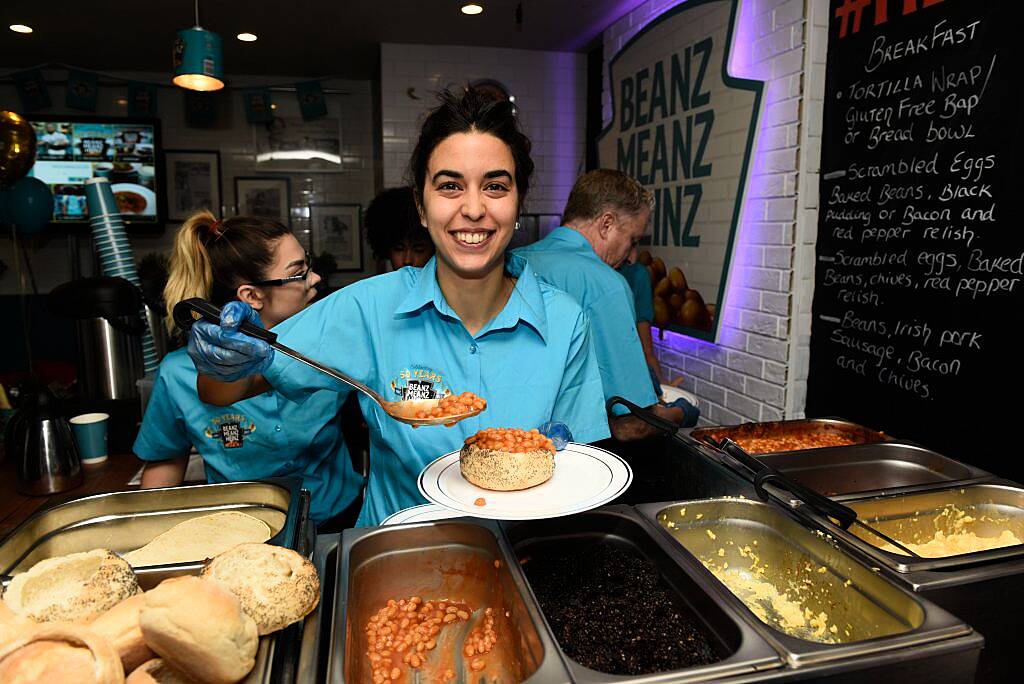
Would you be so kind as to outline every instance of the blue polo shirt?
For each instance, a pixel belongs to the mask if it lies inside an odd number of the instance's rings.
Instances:
[[[591,322],[595,350],[600,370],[605,399],[618,395],[642,407],[647,407],[657,402],[651,383],[646,361],[637,331],[632,292],[624,278],[599,258],[586,238],[577,231],[562,225],[539,241],[514,251],[527,258],[531,267],[542,280],[568,293],[580,303]],[[614,412],[622,415],[627,410],[617,405]]]
[[[356,378],[390,399],[429,398],[470,391],[489,402],[485,412],[450,427],[412,427],[389,418],[370,398],[360,393],[361,406],[371,434],[370,476],[359,525],[374,525],[396,511],[425,502],[416,485],[421,469],[438,457],[461,448],[465,438],[486,427],[534,428],[551,419],[568,424],[577,442],[593,442],[609,436],[600,380],[590,337],[590,325],[580,306],[570,296],[537,280],[522,257],[509,256],[505,269],[518,280],[504,309],[478,333],[471,336],[444,297],[436,278],[436,262],[433,258],[421,270],[410,267],[357,282],[333,294],[274,328],[282,343]],[[264,376],[279,392],[298,401],[313,391],[329,389],[346,395],[350,388],[280,353]]]
[[[133,447],[134,454],[146,461],[161,461],[187,456],[192,445],[203,456],[208,482],[215,483],[260,479],[275,476],[297,476],[311,493],[310,515],[318,524],[343,511],[358,496],[363,478],[355,472],[336,417],[344,398],[333,392],[318,392],[300,407],[273,390],[226,407],[202,403],[196,391],[197,372],[185,349],[179,349],[167,355],[160,365],[141,428]]]
[[[626,279],[633,296],[636,323],[645,322],[651,323],[653,319],[653,289],[651,284],[650,275],[646,267],[638,262],[631,264],[625,264],[618,269],[619,273]]]

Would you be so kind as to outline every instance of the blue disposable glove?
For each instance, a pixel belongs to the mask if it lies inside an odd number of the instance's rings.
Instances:
[[[541,425],[537,430],[542,434],[551,439],[557,451],[563,450],[569,442],[573,440],[572,434],[569,428],[565,423],[554,421],[550,421]]]
[[[692,427],[696,425],[700,416],[700,409],[685,398],[681,397],[671,402],[662,404],[666,407],[671,408],[680,408],[683,412],[684,416],[683,421],[680,427]]]
[[[204,321],[198,321],[193,325],[189,336],[188,351],[199,373],[224,382],[232,382],[249,376],[263,373],[271,365],[274,349],[264,341],[237,331],[244,321],[263,327],[259,314],[247,304],[238,300],[227,303],[221,310],[221,323],[217,325]]]

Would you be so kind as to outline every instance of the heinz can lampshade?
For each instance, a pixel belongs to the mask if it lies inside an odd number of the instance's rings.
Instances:
[[[222,43],[218,34],[197,26],[178,31],[175,41],[173,54],[174,74],[173,82],[183,88],[199,91],[215,91],[224,87],[223,72]]]

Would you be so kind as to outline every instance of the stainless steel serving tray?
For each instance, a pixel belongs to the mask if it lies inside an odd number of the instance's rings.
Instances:
[[[220,511],[239,511],[261,519],[269,525],[274,535],[268,542],[295,549],[298,538],[300,520],[304,515],[299,479],[280,478],[266,481],[227,483],[127,491],[89,496],[67,502],[38,512],[23,522],[0,543],[0,575],[11,575],[28,570],[32,565],[46,558],[105,547],[119,553],[137,549],[175,525],[190,518]],[[194,562],[134,568],[144,589],[153,587],[166,577],[201,568],[203,559]]]
[[[971,634],[971,628],[940,608],[905,591],[858,562],[823,535],[808,530],[782,509],[746,499],[725,498],[642,505],[637,508],[651,526],[658,528],[665,543],[673,544],[683,563],[689,564],[717,589],[723,600],[743,615],[780,651],[792,667],[803,667],[929,644]],[[806,584],[799,597],[812,614],[827,613],[829,625],[838,629],[827,634],[839,643],[824,643],[791,635],[757,617],[744,602],[702,565],[701,559],[745,571],[754,564],[750,551],[755,552],[766,574],[752,573],[754,577],[770,580],[784,591]]]
[[[499,645],[487,655],[488,668],[476,676],[489,682],[523,681],[538,684],[561,684],[571,680],[529,594],[514,557],[494,524],[489,521],[458,519],[430,523],[346,530],[342,535],[319,538],[313,560],[321,570],[323,597],[317,609],[306,622],[299,660],[298,681],[371,682],[366,666],[364,626],[369,616],[389,600],[418,595],[425,599],[462,598],[478,606],[502,603],[509,616],[498,618]],[[453,666],[458,675],[453,684],[469,683],[466,673]],[[440,654],[441,645],[431,653]],[[421,679],[426,681],[425,667]]]
[[[963,525],[963,529],[984,536],[996,536],[1004,529],[1008,529],[1019,539],[1024,540],[1024,487],[1005,480],[994,480],[986,482],[865,498],[844,502],[857,512],[859,519],[900,542],[920,542],[933,537],[937,528],[936,515],[951,504],[975,519]],[[884,542],[857,526],[844,530],[822,519],[836,537],[877,563],[901,573],[929,570],[951,569],[1003,561],[1024,559],[1024,544],[940,558],[916,558],[879,549]]]
[[[340,557],[341,533],[317,535],[312,556],[312,561],[318,573],[321,590],[320,598],[315,608],[305,619],[302,629],[301,643],[296,672],[296,682],[326,682],[327,660],[333,648],[334,641],[332,635],[335,627],[334,620],[337,615],[343,615],[343,610],[336,607],[341,584],[340,569]]]
[[[676,562],[671,553],[652,536],[646,524],[631,506],[609,506],[560,519],[502,523],[503,532],[518,555],[535,553],[544,545],[558,546],[569,543],[599,544],[605,543],[623,547],[654,564],[664,580],[679,598],[685,610],[701,621],[716,643],[716,649],[721,656],[719,661],[705,665],[635,676],[614,675],[587,668],[561,652],[574,682],[638,682],[694,682],[749,675],[782,667],[782,660],[768,642],[757,634],[741,616],[719,602],[716,592],[701,574]],[[533,602],[538,600],[531,588],[530,593]]]
[[[806,486],[836,500],[844,500],[907,490],[980,481],[994,478],[991,474],[978,468],[951,459],[917,445],[895,442],[880,442],[867,444],[813,449],[760,455],[759,460]]]
[[[891,441],[890,437],[883,433],[845,420],[834,418],[820,418],[751,423],[745,423],[735,426],[717,426],[694,429],[689,435],[702,442],[710,443],[711,438],[718,439],[727,437],[743,446],[742,439],[747,438],[797,436],[812,433],[829,433],[840,434],[851,438],[857,444],[864,444]],[[796,450],[770,453],[792,454]],[[760,456],[764,453],[748,450],[751,454]],[[825,448],[844,448],[842,447],[821,447]]]

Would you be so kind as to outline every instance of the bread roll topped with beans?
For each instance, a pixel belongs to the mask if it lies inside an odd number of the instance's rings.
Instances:
[[[515,428],[489,428],[480,431],[466,439],[460,455],[460,469],[464,479],[477,486],[494,491],[512,491],[526,489],[546,482],[553,474],[556,449],[551,440],[535,429],[528,431]]]

